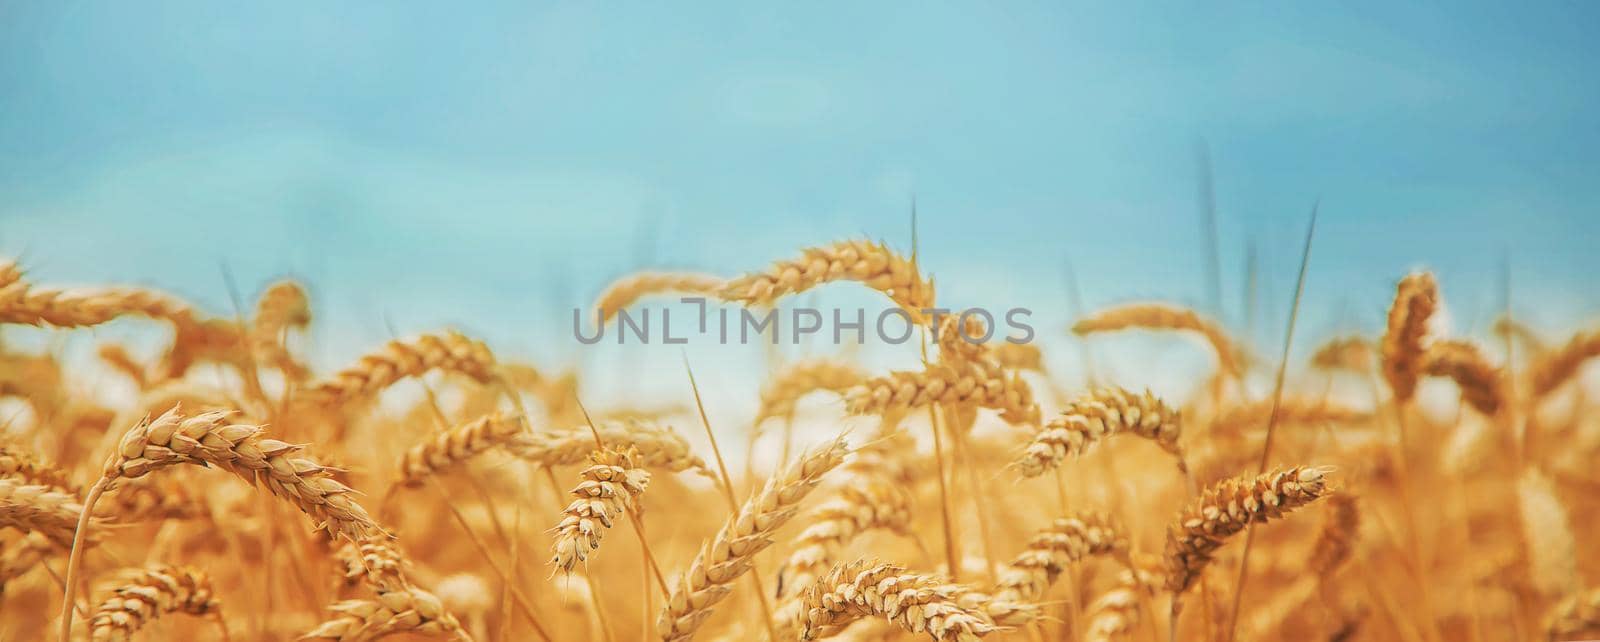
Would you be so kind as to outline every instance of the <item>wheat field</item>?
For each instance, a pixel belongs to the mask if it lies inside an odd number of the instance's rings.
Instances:
[[[870,368],[847,351],[772,364],[747,426],[711,426],[699,391],[664,409],[587,393],[585,373],[520,361],[449,327],[396,339],[341,369],[318,371],[292,340],[317,321],[303,283],[267,282],[241,311],[205,310],[159,290],[118,286],[66,288],[31,280],[22,262],[0,263],[0,395],[11,401],[0,445],[0,640],[476,640],[480,641],[665,640],[1357,640],[1419,642],[1600,638],[1600,555],[1585,531],[1600,518],[1600,426],[1582,369],[1600,350],[1600,332],[1580,328],[1565,341],[1504,315],[1489,336],[1449,336],[1436,322],[1451,286],[1424,272],[1398,275],[1382,336],[1294,337],[1313,358],[1280,364],[1279,345],[1252,345],[1219,321],[1172,302],[1138,302],[1085,312],[1068,328],[1041,328],[1035,344],[973,343],[984,328],[920,313],[938,300],[930,266],[881,243],[853,240],[815,245],[753,273],[722,275],[643,272],[591,295],[599,324],[653,296],[704,295],[731,307],[765,308],[829,282],[875,289],[917,324],[918,340],[899,346],[923,365],[903,372]],[[1088,377],[1058,377],[1041,356],[1041,344],[1091,344],[1116,333],[1169,350],[1204,351],[1214,366],[1177,397],[1149,393],[1138,363],[1083,364]],[[166,347],[154,360],[98,335],[96,364],[68,364],[51,351],[5,344],[7,325],[83,334],[114,320],[162,332]],[[137,391],[130,400],[103,393],[110,383]]]

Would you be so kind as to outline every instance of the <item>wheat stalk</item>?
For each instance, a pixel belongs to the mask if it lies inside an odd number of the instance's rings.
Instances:
[[[619,279],[608,286],[596,300],[595,307],[600,325],[607,323],[621,311],[647,296],[669,293],[677,293],[707,296],[714,295],[724,288],[725,282],[722,278],[710,275],[692,273],[642,272]]]
[[[480,454],[508,444],[527,432],[520,417],[507,417],[497,412],[485,415],[474,420],[437,434],[407,450],[400,460],[401,484],[412,487],[420,486],[427,476],[461,465]]]
[[[1217,322],[1203,317],[1190,309],[1166,303],[1132,303],[1101,310],[1073,324],[1072,331],[1078,335],[1134,329],[1184,331],[1198,333],[1210,344],[1218,360],[1218,370],[1234,376],[1242,372],[1240,356],[1242,352]]]
[[[95,642],[126,641],[151,621],[163,614],[182,613],[197,616],[205,616],[217,613],[221,606],[214,596],[209,575],[194,568],[159,565],[132,574],[101,602],[90,617],[91,639]]]
[[[789,416],[794,412],[796,402],[805,395],[817,391],[844,392],[866,380],[866,374],[858,367],[852,364],[826,359],[802,360],[788,365],[764,384],[760,392],[760,406],[753,424],[758,426],[767,419]]]
[[[328,379],[311,384],[307,389],[308,395],[328,404],[347,402],[373,395],[406,377],[420,376],[430,370],[437,369],[461,374],[483,383],[489,382],[495,373],[494,358],[486,346],[452,330],[441,335],[423,335],[411,341],[391,341],[378,351],[361,357],[355,365],[340,371]]]
[[[591,454],[591,465],[580,473],[583,481],[570,492],[576,499],[565,509],[563,518],[554,530],[556,534],[550,563],[568,574],[599,548],[605,529],[611,528],[615,518],[635,509],[650,479],[649,472],[639,467],[637,451],[630,447],[622,448],[609,447]]]
[[[713,607],[731,592],[733,582],[750,569],[755,555],[772,544],[773,533],[796,514],[799,503],[815,486],[823,475],[840,464],[848,451],[843,439],[837,439],[824,446],[809,451],[779,474],[770,478],[762,491],[746,501],[737,513],[731,516],[712,539],[702,545],[699,553],[674,586],[666,604],[657,620],[658,634],[667,642],[690,640],[712,612]]]
[[[1408,401],[1414,394],[1423,356],[1427,348],[1428,322],[1439,306],[1437,285],[1431,273],[1419,272],[1407,275],[1399,282],[1394,302],[1389,312],[1386,331],[1381,342],[1382,371],[1398,402]]]
[[[1179,412],[1167,406],[1148,391],[1141,394],[1118,388],[1105,388],[1088,393],[1069,402],[1059,416],[1047,423],[1024,450],[1010,465],[1025,477],[1034,477],[1054,469],[1069,456],[1079,456],[1091,445],[1109,436],[1124,433],[1132,434],[1151,440],[1164,450],[1176,457],[1180,472],[1187,469],[1179,439],[1181,435],[1181,418]]]
[[[883,617],[911,633],[924,633],[941,642],[969,642],[999,630],[985,612],[962,605],[959,600],[971,589],[936,576],[908,572],[905,567],[889,564],[871,564],[860,561],[838,566],[807,590],[803,598],[804,618],[801,623],[799,640],[813,640],[829,636],[863,617]]]
[[[825,283],[843,280],[857,281],[888,296],[916,322],[924,322],[923,310],[934,306],[934,287],[931,280],[923,280],[917,272],[915,262],[900,256],[883,244],[862,240],[851,240],[805,249],[800,258],[776,262],[768,271],[750,274],[730,281],[722,288],[720,295],[724,300],[750,306],[771,306],[780,297],[801,292]]]
[[[1190,587],[1210,562],[1214,553],[1230,537],[1244,530],[1248,524],[1277,518],[1326,494],[1325,471],[1318,468],[1297,467],[1250,477],[1225,479],[1208,489],[1188,506],[1168,529],[1165,553],[1167,574],[1166,587],[1174,593],[1180,594]]]
[[[1109,514],[1093,512],[1082,512],[1055,519],[1051,525],[1037,532],[1029,541],[1026,548],[1002,569],[994,596],[1000,600],[1020,602],[1038,601],[1067,567],[1091,556],[1126,556],[1129,546],[1128,538],[1115,524]]]

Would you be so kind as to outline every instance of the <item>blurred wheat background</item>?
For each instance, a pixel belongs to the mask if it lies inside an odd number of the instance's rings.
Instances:
[[[1539,560],[1527,526],[1545,518],[1581,535],[1594,516],[1592,371],[1576,366],[1543,391],[1540,368],[1584,352],[1597,315],[1600,141],[1595,7],[1588,4],[1316,7],[1108,6],[863,7],[831,2],[800,7],[285,4],[245,6],[174,2],[149,5],[0,3],[0,256],[22,274],[0,298],[0,421],[8,447],[61,465],[54,502],[82,501],[107,451],[147,411],[158,417],[178,397],[209,400],[170,420],[256,424],[350,470],[338,473],[421,568],[401,584],[436,590],[478,639],[531,639],[541,618],[555,640],[644,637],[666,592],[640,585],[638,540],[614,533],[617,558],[594,573],[627,589],[596,589],[542,565],[567,487],[594,473],[581,465],[594,443],[556,464],[529,454],[528,436],[583,427],[577,397],[609,421],[628,416],[675,426],[705,474],[673,483],[650,452],[596,449],[602,465],[657,473],[642,501],[659,524],[663,570],[682,570],[725,515],[724,489],[742,500],[806,452],[849,430],[852,448],[904,435],[910,537],[830,551],[830,562],[878,556],[945,579],[991,584],[1031,531],[1068,512],[1108,511],[1117,523],[1120,559],[1029,596],[1043,620],[984,614],[1015,639],[1083,639],[1096,595],[1144,595],[1137,639],[1228,639],[1239,611],[1238,637],[1402,640],[1543,638],[1548,613],[1597,580],[1592,546]],[[579,344],[572,311],[587,315],[608,285],[640,271],[694,272],[729,279],[842,239],[881,239],[935,283],[941,305],[1031,308],[1039,359],[965,354],[961,366],[1026,372],[1031,398],[948,404],[944,420],[812,395],[778,431],[751,420],[768,409],[762,387],[821,357],[878,377],[953,360],[940,346],[831,345],[827,333],[780,346]],[[182,532],[190,515],[106,512],[154,546],[89,545],[83,609],[97,605],[114,570],[148,562],[247,563],[215,579],[232,640],[289,639],[316,628],[326,602],[358,592],[356,570],[335,587],[314,574],[346,554],[281,507],[264,514],[225,479],[202,502],[208,519],[238,525],[200,542]],[[1230,611],[1238,543],[1201,588],[1146,586],[1170,519],[1207,484],[1253,473],[1284,340],[1308,216],[1320,212],[1286,378],[1288,394],[1308,415],[1271,464],[1308,466],[1287,478],[1317,489],[1325,472],[1341,492],[1296,529],[1263,537],[1256,597],[1290,591],[1281,602]],[[1179,477],[1156,449],[1109,447],[1051,483],[1017,482],[1013,460],[1094,384],[1114,384],[1181,410],[1192,468]],[[390,342],[445,333],[469,342],[416,349],[431,356],[492,349],[494,366],[406,382],[346,407],[295,408],[293,399]],[[430,476],[397,462],[407,448],[472,425],[518,444],[501,460],[442,481],[491,551],[467,547],[436,495],[413,489],[417,514],[396,513],[388,488]],[[0,640],[49,639],[69,546],[56,523],[50,547],[6,530],[0,550],[49,553],[2,594]],[[113,285],[159,289],[198,312],[69,324],[21,303],[28,288]],[[1396,331],[1397,282],[1426,271],[1439,291],[1411,366],[1430,370],[1416,396],[1378,375],[1380,339]],[[1237,351],[1151,333],[1069,331],[1087,316],[1155,300],[1213,321]],[[756,635],[786,597],[778,569],[796,545],[792,525],[731,602],[707,627],[716,636]],[[1361,497],[1366,537],[1337,585],[1306,584],[1297,547],[1353,509],[1344,497]],[[234,344],[260,324],[257,299],[282,279],[294,282],[314,320],[270,341],[280,353]],[[839,283],[773,303],[878,311],[892,304],[873,289]],[[972,429],[966,469],[934,450],[931,434]],[[971,511],[987,499],[1016,520],[990,534]],[[1342,336],[1367,353],[1355,367],[1318,351]],[[213,635],[209,624],[153,624],[153,635]],[[1477,484],[1439,501],[1426,494],[1471,472]],[[710,428],[703,428],[683,365],[693,362]],[[360,567],[385,596],[395,592],[370,553]],[[734,475],[719,482],[708,432],[720,442]],[[1116,467],[1162,478],[1094,485]],[[844,480],[877,462],[871,450],[852,452]],[[672,523],[673,507],[692,500],[706,514]],[[209,392],[152,393],[178,381]],[[1014,421],[1031,401],[1044,410],[1034,421]],[[198,413],[214,405],[237,413],[226,421]],[[1192,606],[1167,621],[1174,593]],[[273,371],[256,385],[241,363]]]

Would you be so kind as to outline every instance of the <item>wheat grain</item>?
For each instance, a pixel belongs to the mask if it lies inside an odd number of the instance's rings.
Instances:
[[[1069,566],[1091,556],[1126,556],[1129,545],[1128,539],[1107,513],[1085,512],[1055,519],[1051,525],[1037,532],[1029,541],[1026,549],[1005,566],[1000,573],[995,594],[998,599],[1019,602],[1031,602],[1040,599],[1063,571]]]
[[[1180,471],[1187,469],[1180,443],[1181,421],[1179,412],[1167,406],[1146,390],[1142,395],[1119,388],[1107,388],[1088,393],[1069,402],[1060,416],[1048,422],[1010,466],[1026,477],[1037,476],[1055,468],[1068,456],[1079,456],[1092,444],[1115,434],[1128,433],[1149,439],[1177,458]]]
[[[640,495],[645,491],[650,478],[649,473],[638,466],[639,453],[630,446],[619,449],[613,448],[597,451],[591,455],[591,465],[580,473],[583,481],[570,492],[576,498],[566,509],[562,521],[555,527],[556,536],[550,563],[569,574],[577,564],[586,562],[591,553],[599,548],[605,529],[611,528],[615,518],[637,507]]]
[[[799,502],[817,485],[823,475],[840,464],[848,451],[843,439],[837,439],[824,446],[809,451],[779,474],[770,478],[760,493],[747,500],[737,514],[731,516],[712,539],[705,543],[689,567],[677,581],[657,621],[657,630],[663,641],[674,642],[689,640],[711,614],[713,607],[731,592],[733,582],[750,569],[754,556],[772,544],[773,533],[796,514]]]
[[[1234,375],[1241,373],[1241,351],[1218,323],[1184,307],[1163,303],[1132,303],[1101,310],[1073,324],[1072,331],[1078,335],[1134,329],[1184,331],[1199,333],[1213,349],[1218,361],[1218,369],[1222,372]]]
[[[1253,478],[1243,477],[1226,479],[1208,489],[1188,506],[1168,529],[1165,553],[1167,572],[1166,587],[1175,593],[1181,593],[1191,586],[1211,560],[1213,554],[1231,536],[1243,530],[1252,522],[1267,522],[1321,497],[1327,492],[1323,469],[1297,467],[1266,473]]]
[[[214,595],[209,575],[196,569],[161,565],[148,568],[131,575],[100,603],[90,618],[91,638],[94,642],[126,641],[151,621],[163,614],[182,613],[197,616],[205,616],[217,613],[220,607]]]
[[[366,537],[355,541],[344,541],[334,555],[340,561],[342,583],[346,586],[351,587],[364,583],[379,592],[397,590],[409,586],[406,574],[409,562],[396,546],[392,539],[385,537]]]
[[[917,272],[915,263],[895,253],[884,244],[861,240],[851,240],[805,249],[801,258],[776,262],[767,272],[754,273],[729,281],[719,294],[724,300],[750,306],[770,306],[780,297],[801,292],[825,283],[843,280],[857,281],[888,296],[917,323],[925,322],[924,309],[932,309],[934,305],[934,287],[931,280],[923,280]]]
[[[1381,341],[1382,371],[1398,402],[1405,402],[1414,395],[1423,356],[1427,348],[1428,322],[1438,308],[1438,289],[1432,273],[1421,272],[1408,275],[1399,282],[1394,302],[1389,312],[1386,331]]]
[[[511,443],[526,432],[521,417],[506,417],[499,413],[492,413],[435,435],[431,438],[410,448],[402,457],[399,468],[401,473],[400,483],[413,487],[420,486],[428,476],[463,464],[470,459],[485,452]]]
[[[54,487],[76,493],[78,489],[71,479],[67,472],[43,460],[17,444],[10,444],[0,438],[0,479],[15,478],[27,483]]]
[[[600,325],[607,323],[621,311],[647,296],[670,293],[706,296],[716,295],[725,285],[725,280],[711,275],[690,273],[642,272],[619,279],[608,286],[596,300],[595,307]]]
[[[913,573],[898,565],[855,562],[837,567],[807,590],[803,600],[805,611],[799,640],[812,640],[826,637],[863,617],[882,617],[913,633],[925,633],[940,642],[969,642],[999,630],[984,612],[962,606],[958,599],[970,589],[935,576]]]

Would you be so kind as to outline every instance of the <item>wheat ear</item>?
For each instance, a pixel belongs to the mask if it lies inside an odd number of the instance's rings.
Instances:
[[[128,640],[148,623],[164,613],[183,613],[196,616],[205,616],[217,613],[220,606],[213,593],[209,575],[196,569],[161,565],[142,570],[130,576],[99,604],[90,617],[91,637],[92,642],[118,642]]]
[[[396,546],[394,540],[386,537],[366,537],[355,541],[345,541],[335,553],[335,557],[340,563],[342,583],[351,587],[364,583],[379,592],[399,589],[409,586],[406,574],[409,562]]]
[[[282,343],[282,334],[287,328],[304,328],[312,321],[308,297],[302,287],[293,281],[283,280],[269,285],[258,299],[248,335],[250,346],[258,362],[275,366],[291,377],[299,379],[308,375],[309,371],[292,357]]]
[[[4,596],[4,590],[7,583],[31,570],[59,549],[50,539],[39,533],[29,533],[7,543],[0,550],[0,596]]]
[[[669,426],[632,421],[597,423],[595,429],[603,443],[612,446],[634,448],[638,454],[636,463],[644,468],[678,472],[693,470],[709,477],[711,473],[702,459],[692,454],[687,441]],[[507,444],[507,449],[520,458],[547,467],[582,464],[594,449],[595,436],[587,427],[555,431],[536,431],[524,434]]]
[[[363,642],[388,636],[406,634],[454,639],[469,642],[471,638],[453,615],[448,612],[438,598],[429,592],[413,587],[379,590],[374,600],[361,599],[341,601],[329,607],[336,615],[299,638],[301,640],[327,640],[341,642]]]
[[[1005,566],[1000,575],[994,597],[1005,601],[1032,602],[1041,598],[1064,570],[1071,565],[1091,556],[1126,556],[1130,543],[1107,513],[1086,512],[1055,519],[1052,524],[1036,533],[1029,541],[1026,549]]]
[[[472,458],[497,447],[505,446],[526,433],[521,418],[505,416],[497,412],[488,414],[449,430],[436,434],[431,438],[410,448],[403,456],[399,466],[401,474],[400,483],[412,487],[421,486],[426,476],[461,465]]]
[[[75,529],[85,509],[76,496],[57,487],[31,484],[15,479],[0,479],[0,526],[12,527],[26,533],[37,533],[46,537],[58,546],[67,547],[71,545]]]
[[[619,279],[608,286],[596,300],[595,306],[601,326],[607,323],[621,311],[644,297],[658,294],[675,293],[706,296],[714,295],[724,287],[725,282],[722,278],[710,275],[690,273],[643,272]]]
[[[1106,388],[1088,393],[1069,402],[1060,416],[1048,422],[1019,456],[1009,464],[1027,478],[1037,476],[1056,468],[1067,456],[1079,456],[1091,445],[1109,436],[1126,433],[1149,439],[1176,457],[1180,472],[1187,469],[1179,439],[1181,435],[1181,418],[1179,412],[1171,408],[1147,391],[1141,394],[1118,388]]]
[[[1132,303],[1101,310],[1075,323],[1071,329],[1075,334],[1082,335],[1131,329],[1185,331],[1197,333],[1203,337],[1216,353],[1219,371],[1235,375],[1241,372],[1240,349],[1216,321],[1203,317],[1191,309],[1164,303]]]
[[[1120,570],[1114,585],[1095,599],[1087,609],[1083,640],[1087,642],[1119,642],[1133,639],[1133,631],[1143,617],[1142,605],[1146,597],[1152,595],[1162,586],[1163,579],[1160,571],[1148,569],[1142,561],[1136,561],[1132,567]]]
[[[630,447],[608,448],[591,454],[591,465],[581,472],[582,482],[570,492],[576,499],[565,509],[563,518],[554,530],[556,535],[550,564],[569,574],[577,564],[584,562],[600,545],[605,530],[612,527],[615,519],[638,506],[639,498],[645,490],[650,478],[649,472],[639,467],[637,451]]]
[[[1491,364],[1477,346],[1469,342],[1457,340],[1443,340],[1430,345],[1422,359],[1419,370],[1422,375],[1451,378],[1459,387],[1463,400],[1483,414],[1492,416],[1504,405],[1507,395],[1504,376],[1501,370]]]
[[[897,254],[883,244],[862,240],[849,240],[803,250],[801,258],[776,262],[767,272],[754,273],[729,281],[719,294],[724,300],[750,306],[770,306],[780,297],[801,292],[825,283],[844,280],[857,281],[888,296],[916,322],[924,322],[923,310],[934,306],[934,287],[932,282],[921,278],[913,261]]]
[[[1327,494],[1323,469],[1296,467],[1251,477],[1225,479],[1208,489],[1188,506],[1168,529],[1165,554],[1167,588],[1178,595],[1191,586],[1210,562],[1214,553],[1230,537],[1242,531],[1252,522],[1267,522]]]
[[[906,533],[911,521],[911,496],[904,487],[870,476],[855,476],[833,496],[807,513],[805,528],[794,538],[793,548],[782,568],[782,595],[792,595],[807,588],[834,565],[836,555],[852,540],[868,530],[881,529],[897,533]]]
[[[1600,331],[1589,331],[1576,334],[1563,346],[1540,357],[1530,368],[1530,377],[1533,392],[1536,397],[1544,397],[1575,376],[1584,362],[1600,355]]]
[[[1414,395],[1423,357],[1427,347],[1428,322],[1439,306],[1437,285],[1431,273],[1420,272],[1407,275],[1398,284],[1395,298],[1388,315],[1387,327],[1381,342],[1382,372],[1398,402],[1405,402]]]
[[[76,493],[77,487],[65,471],[41,459],[21,446],[0,440],[0,479],[9,478],[19,479],[27,483],[50,486]]]
[[[1040,410],[1034,400],[1031,388],[1017,373],[1007,373],[996,364],[984,361],[929,364],[923,371],[896,371],[885,377],[873,378],[851,389],[846,398],[848,412],[855,414],[903,414],[933,404],[965,406],[972,405],[999,410],[1002,419],[1013,424],[1038,425]]]
[[[360,358],[356,364],[337,373],[330,378],[310,385],[307,390],[307,395],[331,405],[360,399],[376,393],[406,377],[420,376],[430,370],[437,369],[462,374],[480,382],[489,382],[494,375],[494,356],[484,344],[453,331],[438,335],[423,335],[411,341],[391,341],[378,351]]]
[[[194,322],[194,313],[188,304],[167,294],[136,288],[110,288],[76,291],[34,288],[19,280],[0,288],[0,323],[15,323],[39,326],[82,327],[102,324],[124,315],[137,315],[172,321],[180,325]]]
[[[1544,619],[1544,631],[1549,642],[1583,639],[1600,635],[1600,588],[1593,588],[1583,592],[1572,594],[1551,608]]]
[[[1361,337],[1352,336],[1334,338],[1321,345],[1314,351],[1311,361],[1313,367],[1324,370],[1345,370],[1358,373],[1369,373],[1374,362],[1374,350],[1370,341]]]
[[[766,382],[760,392],[760,406],[753,424],[758,425],[768,419],[787,416],[793,413],[797,400],[809,393],[817,391],[845,392],[866,379],[866,373],[853,364],[823,359],[802,360],[790,364]]]
[[[1325,583],[1352,556],[1358,543],[1360,524],[1360,510],[1356,497],[1347,492],[1330,495],[1326,504],[1326,516],[1319,534],[1312,547],[1308,567],[1319,580]]]
[[[937,576],[914,573],[899,565],[855,562],[836,567],[806,591],[803,600],[804,613],[799,640],[812,640],[830,636],[863,617],[883,617],[909,632],[924,633],[941,642],[969,642],[1000,630],[983,611],[961,605],[960,598],[971,590]]]
[[[750,569],[755,555],[772,544],[774,532],[796,514],[799,502],[817,485],[823,475],[840,464],[848,451],[842,438],[808,452],[779,474],[770,478],[761,492],[747,500],[737,513],[731,516],[714,537],[702,545],[699,553],[674,586],[667,603],[657,619],[658,634],[667,642],[678,642],[691,639],[715,606],[731,592],[733,582]]]

